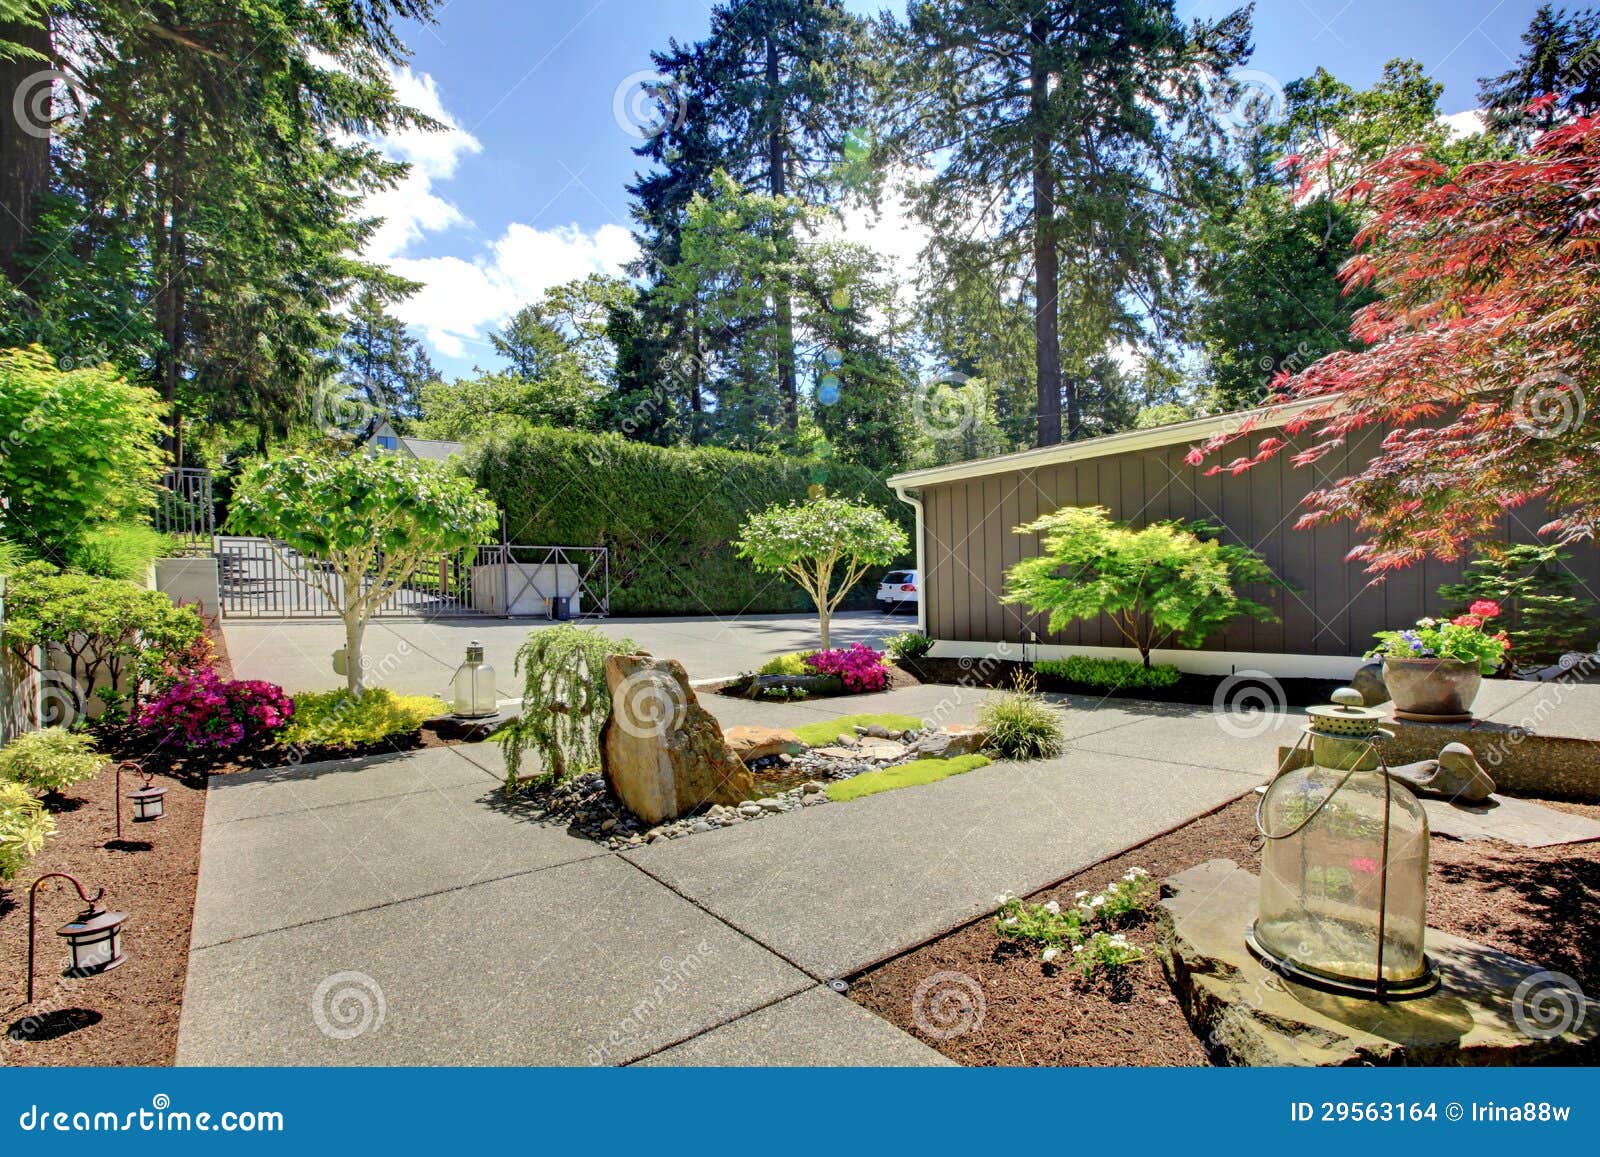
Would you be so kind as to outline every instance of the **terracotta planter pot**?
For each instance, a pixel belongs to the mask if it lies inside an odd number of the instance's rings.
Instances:
[[[1454,660],[1383,657],[1384,680],[1398,716],[1446,721],[1470,719],[1472,705],[1483,678],[1477,664]]]

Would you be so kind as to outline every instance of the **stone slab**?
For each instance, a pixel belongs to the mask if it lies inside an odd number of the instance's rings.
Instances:
[[[799,972],[616,858],[609,856],[197,950],[191,956],[176,1060],[179,1065],[552,1065],[624,1064],[811,986]]]
[[[204,833],[192,944],[201,946],[348,913],[490,879],[605,854],[605,848],[560,828],[534,822],[502,808],[499,788],[481,777],[466,783],[214,823],[209,812]]]
[[[1565,1060],[1600,1032],[1600,1005],[1571,990],[1564,991],[1575,1012],[1567,1030],[1544,1040],[1536,996],[1518,997],[1519,990],[1549,996],[1551,974],[1512,956],[1433,929],[1427,932],[1427,950],[1440,970],[1442,985],[1434,995],[1388,1004],[1332,995],[1285,979],[1264,967],[1245,945],[1244,932],[1257,913],[1258,878],[1227,860],[1212,860],[1168,879],[1158,908],[1159,956],[1192,1025],[1215,1054],[1232,1064],[1301,1066],[1392,1064],[1464,1065],[1539,1064]]]
[[[953,1062],[914,1037],[839,994],[819,985],[638,1062],[642,1066],[766,1067],[775,1066],[873,1066],[918,1067],[953,1066]]]
[[[1522,847],[1535,848],[1600,840],[1600,822],[1518,798],[1494,795],[1483,805],[1461,804],[1439,799],[1421,798],[1432,833],[1462,840],[1493,839]]]
[[[1121,849],[1239,796],[1250,788],[1252,779],[1233,772],[1191,767],[1176,775],[1172,764],[1071,750],[1060,758],[1026,763],[999,762],[964,776],[786,816],[775,822],[741,826],[623,853],[644,869],[821,980],[843,977],[991,910],[995,894],[1009,890],[1023,895]]]

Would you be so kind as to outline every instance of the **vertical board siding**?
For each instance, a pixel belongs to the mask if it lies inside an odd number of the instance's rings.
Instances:
[[[1431,561],[1375,579],[1346,557],[1359,538],[1347,521],[1297,530],[1306,495],[1315,487],[1356,469],[1374,450],[1379,434],[1364,431],[1350,446],[1310,468],[1294,468],[1284,453],[1245,473],[1209,475],[1183,461],[1187,446],[1175,446],[924,486],[927,622],[934,637],[955,641],[1021,643],[1035,630],[1041,643],[1074,646],[1123,646],[1123,641],[1108,617],[1068,624],[1062,631],[1049,632],[1046,617],[1000,604],[1006,569],[1042,549],[1037,535],[1015,536],[1012,529],[1064,505],[1104,505],[1115,517],[1140,525],[1164,519],[1207,520],[1222,525],[1226,539],[1258,550],[1293,589],[1275,594],[1252,592],[1280,612],[1279,623],[1238,622],[1207,641],[1202,649],[1265,653],[1350,656],[1366,651],[1374,631],[1407,625],[1424,614],[1448,611],[1436,594],[1441,583],[1460,581],[1462,565]],[[1600,551],[1589,543],[1571,546],[1569,569],[1600,599]],[[1532,506],[1507,514],[1505,538],[1530,543],[1547,516]]]

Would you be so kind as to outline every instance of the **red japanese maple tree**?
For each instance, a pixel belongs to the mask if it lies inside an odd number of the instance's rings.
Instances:
[[[1368,168],[1343,196],[1368,199],[1374,214],[1357,239],[1358,252],[1339,273],[1347,290],[1370,285],[1381,296],[1354,316],[1351,332],[1366,348],[1331,354],[1299,373],[1274,381],[1274,400],[1313,403],[1284,428],[1289,437],[1305,434],[1292,459],[1297,466],[1316,462],[1366,426],[1391,428],[1367,467],[1309,495],[1299,527],[1340,519],[1353,519],[1367,540],[1350,553],[1374,571],[1404,566],[1428,556],[1453,560],[1470,541],[1494,536],[1504,512],[1542,498],[1549,519],[1538,531],[1561,542],[1593,537],[1600,522],[1600,396],[1593,393],[1600,364],[1600,118],[1584,118],[1548,131],[1525,156],[1470,165],[1455,176],[1416,147],[1399,151]],[[1210,470],[1240,472],[1285,450],[1290,444],[1276,435],[1256,442],[1252,452]],[[1197,465],[1229,443],[1253,436],[1248,423],[1191,450],[1188,461]]]

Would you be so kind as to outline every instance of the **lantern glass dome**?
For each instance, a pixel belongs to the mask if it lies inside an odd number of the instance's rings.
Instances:
[[[484,660],[484,650],[480,643],[473,641],[468,644],[465,661],[456,671],[453,681],[453,713],[460,718],[485,718],[495,716],[498,711],[495,668]]]
[[[92,909],[57,931],[67,941],[71,954],[71,964],[66,975],[87,976],[111,970],[121,965],[125,960],[121,945],[122,927],[127,918],[126,914]]]
[[[1370,722],[1365,727],[1352,716],[1378,714],[1348,707],[1312,708],[1310,765],[1277,776],[1261,801],[1258,822],[1265,837],[1258,918],[1252,930],[1252,948],[1289,977],[1350,995],[1395,999],[1431,992],[1438,984],[1424,949],[1430,832],[1426,813],[1410,791],[1388,775],[1375,744],[1387,737]]]
[[[148,783],[141,788],[128,794],[127,798],[131,803],[133,811],[133,819],[137,822],[153,821],[159,819],[164,813],[164,797],[167,789],[152,786]]]

